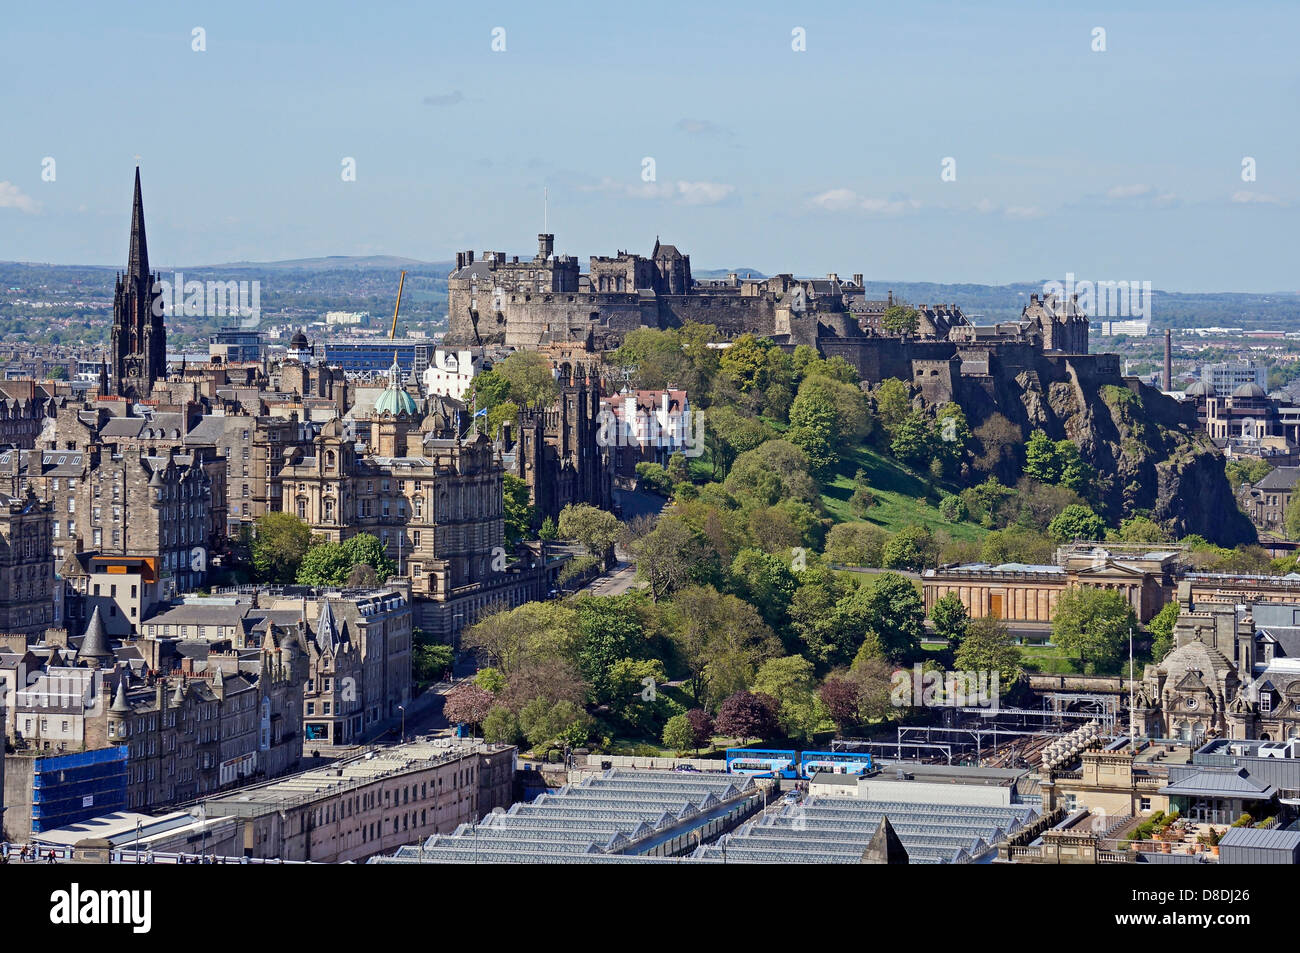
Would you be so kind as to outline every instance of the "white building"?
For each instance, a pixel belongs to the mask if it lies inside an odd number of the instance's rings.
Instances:
[[[480,357],[475,357],[470,350],[451,350],[435,348],[433,360],[425,370],[423,376],[423,383],[426,394],[437,394],[465,402],[473,379],[481,370],[482,361]]]

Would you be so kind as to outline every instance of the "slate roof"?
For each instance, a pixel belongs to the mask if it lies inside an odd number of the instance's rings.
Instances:
[[[1161,789],[1160,794],[1175,796],[1236,798],[1265,800],[1271,798],[1278,791],[1273,785],[1263,784],[1253,778],[1244,767],[1234,770],[1218,771],[1206,769],[1187,776]]]

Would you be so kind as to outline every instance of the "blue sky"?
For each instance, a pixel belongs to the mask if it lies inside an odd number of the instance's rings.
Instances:
[[[463,247],[532,254],[546,190],[557,252],[585,257],[622,248],[649,252],[656,235],[689,253],[696,268],[737,266],[808,274],[865,272],[869,279],[994,283],[1059,278],[1151,280],[1158,289],[1197,291],[1296,291],[1300,163],[1300,4],[1292,3],[678,3],[324,3],[206,3],[10,5],[0,28],[0,259],[120,265],[126,258],[132,166],[141,157],[152,261],[161,266],[332,255],[392,254],[441,261]],[[356,182],[341,181],[343,157],[356,159]],[[956,181],[941,181],[943,158],[956,159]],[[1256,160],[1256,181],[1242,181],[1243,157]],[[195,27],[206,31],[206,52],[191,50]],[[505,28],[505,52],[491,50],[495,27]],[[55,159],[55,182],[41,179],[44,158]],[[641,179],[645,157],[655,159],[655,182]],[[1096,27],[1105,29],[1106,52],[1092,51]],[[791,49],[796,27],[806,31],[806,51]]]

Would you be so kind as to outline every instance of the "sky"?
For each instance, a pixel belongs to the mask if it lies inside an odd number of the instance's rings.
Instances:
[[[560,254],[649,253],[657,236],[690,255],[695,269],[736,267],[808,275],[864,273],[868,280],[1002,283],[1066,278],[1143,281],[1173,291],[1298,291],[1296,226],[1300,208],[1300,3],[882,2],[429,3],[223,2],[8,4],[0,31],[0,260],[119,265],[126,260],[133,167],[140,156],[151,260],[158,267],[340,255],[392,255],[446,261],[460,248],[532,255],[544,220]]]

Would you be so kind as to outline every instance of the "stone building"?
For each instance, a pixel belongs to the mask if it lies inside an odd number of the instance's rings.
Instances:
[[[1284,466],[1273,469],[1255,484],[1243,483],[1238,492],[1238,498],[1243,509],[1257,528],[1265,532],[1285,533],[1285,516],[1297,484],[1300,480],[1300,467]]]
[[[244,825],[244,854],[251,857],[322,863],[352,863],[476,822],[496,808],[511,804],[517,749],[508,746],[420,741],[386,748],[274,782],[207,799],[202,806],[207,817],[238,817]]]
[[[612,505],[612,481],[609,448],[601,446],[601,387],[592,369],[561,364],[557,371],[559,395],[547,409],[521,409],[511,445],[503,447],[506,470],[527,484],[538,524],[547,517],[556,518],[566,505],[584,503],[607,509]]]
[[[995,566],[984,563],[953,565],[925,571],[922,581],[927,613],[940,598],[955,592],[973,619],[991,616],[1013,623],[1032,623],[1046,628],[1050,626],[1059,598],[1068,588],[1083,586],[1119,591],[1132,606],[1140,622],[1152,618],[1173,595],[1177,577],[1184,565],[1185,555],[1175,547],[1164,549],[1132,544],[1078,543],[1059,548],[1055,565],[1004,564]]]
[[[118,275],[114,296],[114,311],[111,335],[112,385],[114,394],[134,401],[150,398],[155,382],[166,377],[166,333],[160,292],[157,288],[158,275],[150,272],[146,238],[139,169],[136,168],[127,271]]]
[[[618,395],[601,400],[597,441],[608,458],[613,477],[629,485],[637,480],[636,465],[645,462],[666,466],[674,453],[690,455],[703,448],[696,441],[696,430],[692,428],[692,411],[687,391],[678,388],[629,390],[625,388]]]
[[[31,380],[0,381],[0,445],[25,449],[33,448],[47,420],[55,415],[63,399],[57,399],[46,387]]]
[[[51,548],[52,506],[38,499],[29,488],[24,494],[12,496],[0,491],[0,632],[36,636],[55,623],[54,569]]]
[[[1300,739],[1300,641],[1293,636],[1295,629],[1281,626],[1257,631],[1252,614],[1227,603],[1192,603],[1192,585],[1184,581],[1179,590],[1180,612],[1174,631],[1174,648],[1160,663],[1148,665],[1131,711],[1132,729],[1136,734],[1179,739],[1197,745],[1211,738],[1224,738],[1284,741]]]

